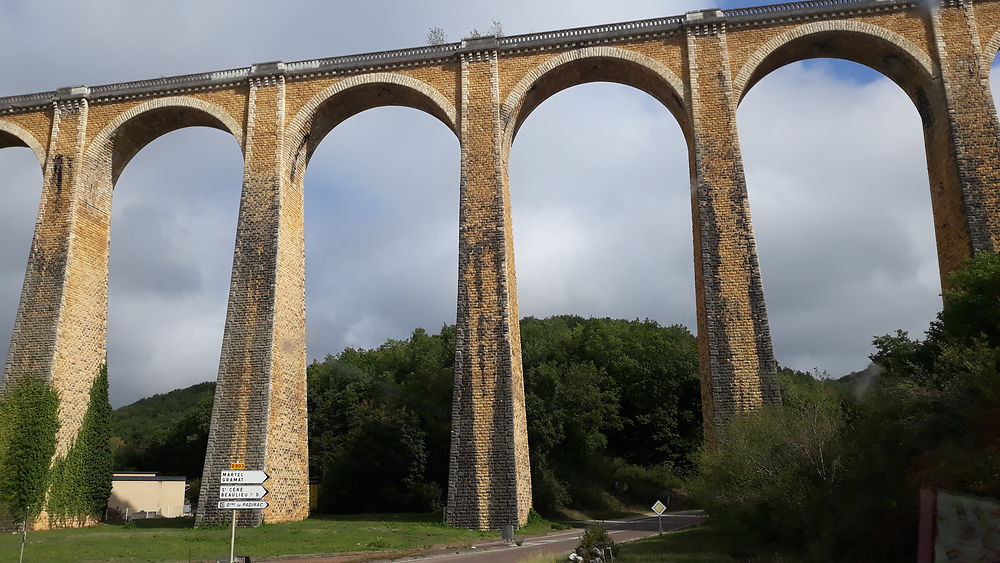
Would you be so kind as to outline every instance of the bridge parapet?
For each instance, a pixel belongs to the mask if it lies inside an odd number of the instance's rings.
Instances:
[[[809,15],[834,16],[845,15],[845,10],[853,12],[858,10],[900,8],[913,7],[918,3],[908,0],[811,0],[802,2],[783,3],[725,10],[721,11],[726,20],[765,23],[772,23],[776,16],[780,18]]]
[[[773,24],[784,20],[833,18],[871,10],[881,11],[916,8],[918,3],[911,0],[811,0],[807,1],[727,10],[706,10],[719,14],[694,19],[681,15],[508,36],[496,38],[496,48],[502,52],[567,47],[582,44],[630,40],[676,31],[685,26],[702,25],[711,21],[724,21],[738,27]],[[289,78],[318,76],[361,71],[373,71],[399,67],[432,65],[455,60],[457,54],[477,48],[470,40],[451,43],[365,53],[285,63],[285,73]],[[92,86],[89,98],[91,102],[107,101],[228,87],[246,80],[252,72],[251,66],[232,69]],[[36,110],[51,103],[56,93],[52,91],[0,98],[0,115]]]

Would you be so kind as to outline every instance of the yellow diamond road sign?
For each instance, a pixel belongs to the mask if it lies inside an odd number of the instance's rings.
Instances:
[[[667,508],[665,504],[658,500],[652,507],[652,510],[658,515],[662,515]]]

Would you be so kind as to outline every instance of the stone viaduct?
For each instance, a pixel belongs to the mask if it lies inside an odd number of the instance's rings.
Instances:
[[[27,146],[36,154],[44,179],[37,222],[4,377],[7,383],[25,374],[45,375],[62,394],[58,451],[65,452],[79,428],[91,383],[105,357],[109,237],[113,187],[128,160],[155,138],[182,127],[207,126],[230,132],[246,157],[227,317],[202,492],[201,523],[217,521],[225,515],[214,509],[219,471],[235,461],[270,472],[268,509],[244,512],[242,525],[297,520],[307,516],[303,174],[316,147],[336,125],[360,111],[396,104],[426,111],[447,125],[460,139],[460,229],[456,359],[448,521],[461,527],[484,528],[525,521],[531,500],[507,169],[510,145],[524,119],[542,102],[561,89],[592,81],[618,82],[643,90],[664,104],[679,122],[689,148],[695,273],[705,425],[723,422],[733,413],[780,402],[734,112],[749,88],[774,69],[802,59],[831,56],[865,64],[895,81],[914,102],[923,124],[940,270],[944,276],[973,252],[997,250],[1000,240],[1000,132],[988,84],[990,66],[1000,46],[1000,0],[816,0],[746,9],[694,11],[681,16],[517,36],[476,38],[450,44],[288,63],[271,62],[238,69],[93,87],[78,87],[0,99],[0,146]]]

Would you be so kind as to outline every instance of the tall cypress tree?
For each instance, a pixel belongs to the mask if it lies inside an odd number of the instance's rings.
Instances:
[[[86,513],[92,516],[101,516],[107,506],[112,484],[113,454],[110,441],[112,432],[111,426],[112,410],[109,399],[109,390],[107,364],[103,363],[91,389],[88,410],[77,439],[77,447],[83,447],[81,452],[82,470],[81,478],[84,491],[84,498]]]
[[[102,517],[110,495],[112,478],[111,419],[111,410],[108,393],[107,367],[105,363],[100,369],[91,389],[87,411],[73,445],[65,457],[56,460],[52,469],[52,484],[46,508],[54,525],[69,525],[73,519],[82,524],[90,517]]]

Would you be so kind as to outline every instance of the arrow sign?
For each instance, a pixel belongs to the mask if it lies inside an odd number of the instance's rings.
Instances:
[[[263,486],[257,485],[220,485],[219,496],[220,500],[225,499],[237,500],[238,499],[262,499],[268,492]]]
[[[260,484],[265,482],[270,476],[263,471],[255,470],[235,470],[225,471],[221,471],[221,484]]]
[[[265,501],[218,501],[218,509],[263,509],[268,507],[268,503]]]

